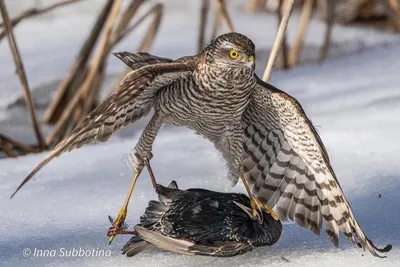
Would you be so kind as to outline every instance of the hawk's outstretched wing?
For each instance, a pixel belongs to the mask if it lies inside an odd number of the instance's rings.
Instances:
[[[289,219],[294,221],[301,226],[319,234],[324,220],[326,233],[336,247],[339,241],[339,232],[343,232],[350,239],[364,249],[368,249],[373,255],[381,257],[377,252],[388,252],[391,248],[390,244],[383,249],[378,249],[365,235],[358,223],[333,171],[325,148],[315,129],[305,114],[301,106],[294,98],[262,81],[257,76],[258,82],[252,94],[250,102],[243,116],[244,138],[244,170],[246,179],[252,187],[253,194],[262,202],[274,208],[282,220]]]
[[[79,124],[74,128],[72,132],[53,149],[45,158],[25,179],[16,190],[11,197],[25,184],[45,165],[51,160],[63,153],[90,143],[97,142],[103,142],[109,139],[113,133],[117,131],[122,127],[134,122],[147,114],[151,110],[154,97],[158,90],[170,84],[176,80],[184,78],[192,74],[197,65],[196,57],[192,57],[191,60],[187,60],[179,62],[160,63],[142,67],[129,73],[121,83],[116,91],[107,96],[101,104],[93,111]]]

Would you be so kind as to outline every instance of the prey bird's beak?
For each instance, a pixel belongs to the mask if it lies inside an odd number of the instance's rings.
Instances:
[[[261,224],[262,224],[263,220],[262,213],[261,215],[258,211],[256,216],[253,215],[253,209],[244,205],[238,202],[234,201],[232,202],[237,205],[240,208],[252,219],[256,221]]]

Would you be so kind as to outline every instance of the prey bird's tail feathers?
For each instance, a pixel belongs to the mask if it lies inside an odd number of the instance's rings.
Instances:
[[[153,247],[153,245],[145,241],[141,238],[137,236],[133,236],[124,246],[121,250],[122,250],[122,254],[124,254],[128,257],[131,257],[136,255],[144,251]]]
[[[151,200],[145,210],[145,214],[140,218],[140,224],[146,227],[158,222],[168,209],[173,199],[175,199],[176,195],[183,191],[179,190],[176,182],[172,181],[167,188],[157,183],[156,191],[158,195],[159,201]]]
[[[192,74],[197,65],[195,59],[182,62],[160,63],[142,67],[127,74],[116,91],[107,96],[101,104],[94,110],[79,124],[73,129],[71,133],[56,146],[36,167],[23,181],[12,195],[11,199],[15,194],[24,185],[44,166],[51,160],[63,153],[90,143],[97,142],[105,142],[117,131],[124,126],[134,122],[144,116],[148,114],[153,106],[153,100],[158,91],[178,79],[184,78]]]

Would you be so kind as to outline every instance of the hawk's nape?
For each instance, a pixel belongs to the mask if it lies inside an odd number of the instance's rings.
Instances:
[[[252,187],[253,194],[262,202],[275,209],[281,220],[289,219],[319,235],[323,222],[329,239],[337,246],[339,241],[339,231],[343,233],[360,247],[369,251],[375,256],[382,257],[379,253],[391,251],[391,244],[382,249],[377,248],[366,236],[358,223],[333,171],[327,153],[319,136],[298,102],[294,98],[266,83],[258,79],[258,83],[252,94],[250,102],[243,116],[244,138],[244,170],[246,179]]]
[[[177,79],[190,75],[194,70],[197,64],[194,60],[188,61],[182,62],[162,63],[145,66],[137,70],[130,72],[123,80],[116,91],[107,96],[102,103],[77,125],[68,136],[59,143],[35,168],[23,181],[11,196],[11,198],[45,165],[54,158],[63,153],[90,143],[107,141],[110,137],[122,127],[134,122],[149,113],[152,107],[154,97],[158,90],[172,83]]]

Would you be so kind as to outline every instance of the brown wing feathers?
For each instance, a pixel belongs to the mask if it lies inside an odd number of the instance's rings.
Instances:
[[[183,63],[162,63],[144,67],[130,73],[125,78],[121,83],[118,90],[111,94],[93,111],[63,140],[48,154],[42,162],[38,164],[34,170],[27,176],[12,195],[11,199],[20,188],[24,185],[45,165],[51,160],[64,152],[77,148],[89,143],[98,142],[103,142],[109,139],[111,135],[120,129],[121,127],[133,122],[145,115],[151,110],[153,98],[159,89],[171,83],[176,79],[193,72],[195,66],[195,62],[187,62]]]
[[[126,52],[118,52],[112,54],[122,61],[129,67],[133,70],[149,65],[160,63],[169,63],[174,61],[171,59],[159,57],[143,52],[135,53],[137,54]]]

